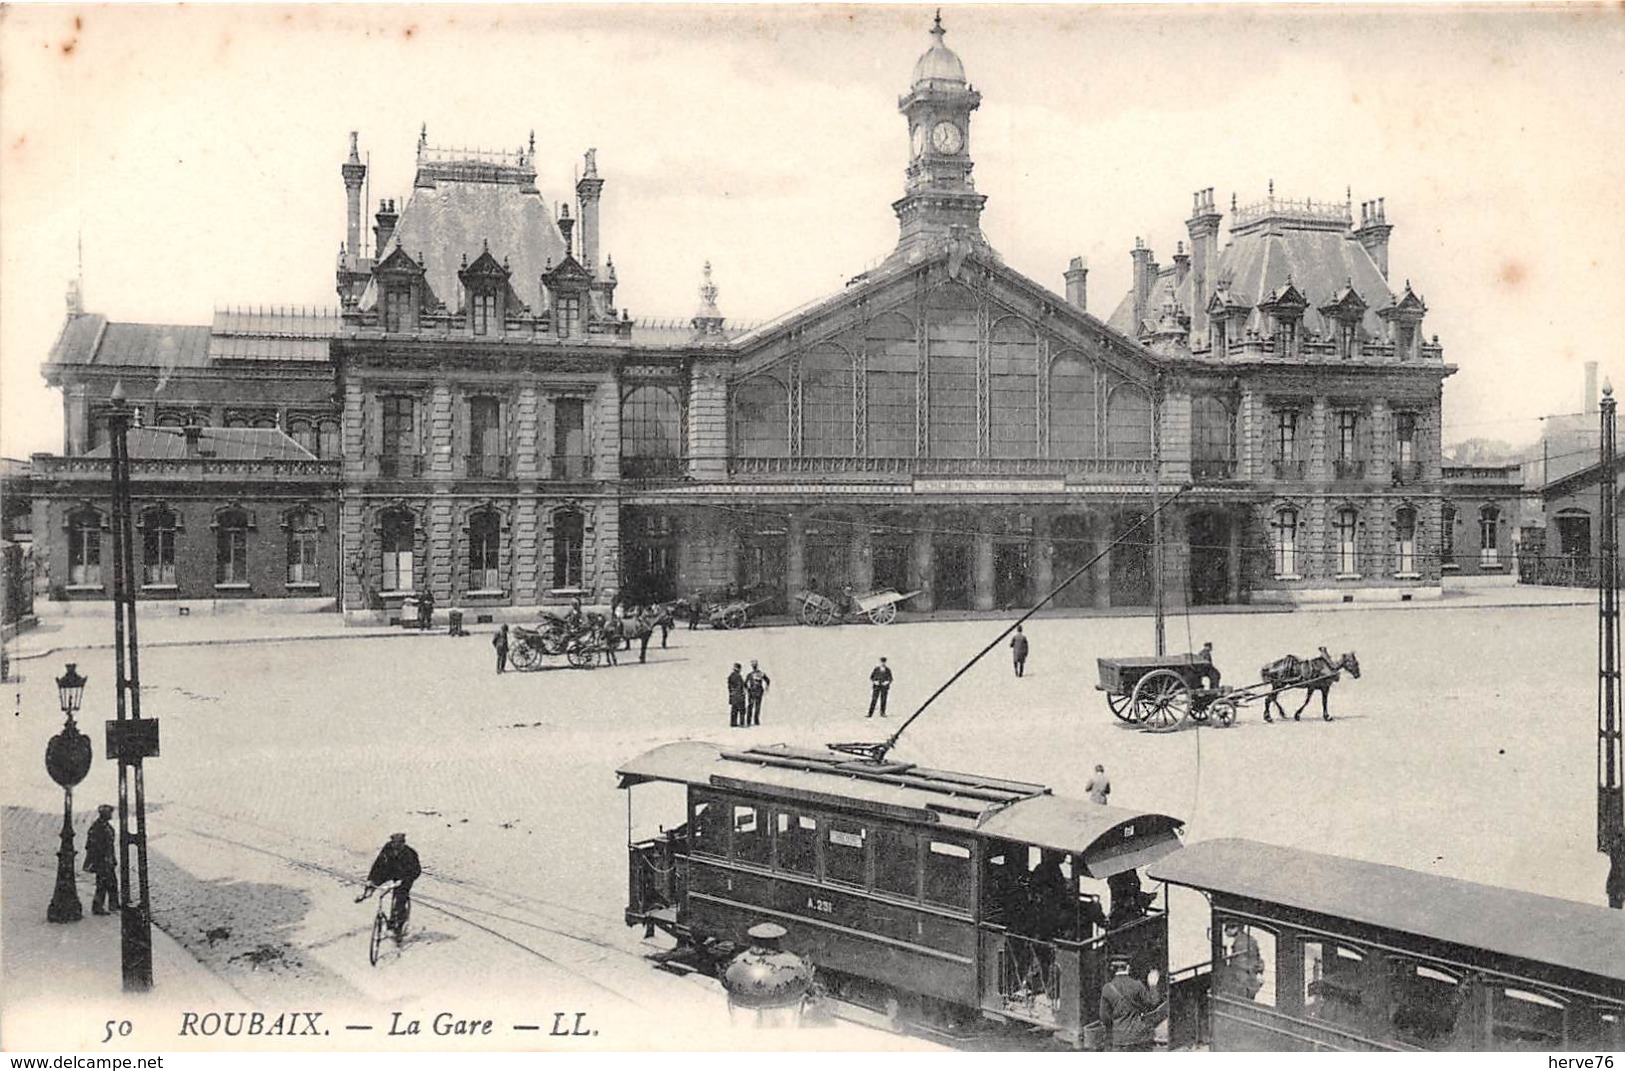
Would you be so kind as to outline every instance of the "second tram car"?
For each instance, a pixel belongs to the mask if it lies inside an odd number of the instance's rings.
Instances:
[[[1176,1038],[1202,1032],[1215,1051],[1616,1051],[1625,1048],[1625,918],[1607,908],[1236,838],[1191,844],[1150,868],[1154,879],[1204,892],[1211,904],[1210,961],[1174,980],[1173,1031]]]
[[[985,1017],[1034,1025],[1071,1044],[1084,1044],[1112,956],[1128,955],[1133,973],[1157,988],[1168,976],[1167,918],[1152,892],[1141,891],[1137,870],[1179,849],[1179,819],[1056,796],[1042,785],[927,769],[902,762],[870,762],[829,750],[777,746],[734,749],[691,741],[663,745],[625,764],[618,772],[623,789],[658,781],[686,788],[686,814],[655,838],[630,842],[627,924],[663,929],[685,942],[723,952],[744,946],[750,926],[772,920],[788,930],[784,945],[809,958],[838,996],[918,1021],[959,1028]]]

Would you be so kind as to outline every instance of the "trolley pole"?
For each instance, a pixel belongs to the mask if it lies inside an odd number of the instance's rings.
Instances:
[[[143,759],[159,755],[158,720],[142,718],[136,612],[132,511],[128,433],[132,421],[133,409],[126,406],[121,383],[116,385],[111,397],[114,407],[109,419],[112,466],[112,531],[113,535],[116,685],[116,719],[106,723],[107,757],[118,761],[118,788],[122,988],[133,993],[150,990],[153,984],[152,945]],[[133,861],[136,881],[133,888],[131,879]]]
[[[1618,584],[1619,555],[1617,505],[1617,463],[1615,455],[1616,407],[1610,384],[1605,383],[1601,405],[1600,535],[1598,579],[1599,589],[1598,789],[1597,829],[1599,851],[1607,854],[1611,861],[1605,888],[1610,908],[1625,909],[1625,796],[1621,796],[1622,742],[1620,709],[1621,683]]]

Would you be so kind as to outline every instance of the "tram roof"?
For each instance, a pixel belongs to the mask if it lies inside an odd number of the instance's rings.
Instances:
[[[653,780],[712,787],[872,813],[879,817],[924,824],[1075,854],[1092,877],[1100,878],[1151,862],[1179,848],[1180,819],[1059,796],[1043,785],[921,767],[902,762],[876,763],[833,751],[782,745],[734,749],[703,741],[683,741],[660,746],[628,762],[617,771],[622,789]]]
[[[1539,963],[1549,964],[1616,980],[1625,980],[1625,915],[1603,907],[1410,870],[1240,839],[1221,839],[1194,844],[1157,863],[1149,872],[1154,879],[1215,893],[1248,898]]]

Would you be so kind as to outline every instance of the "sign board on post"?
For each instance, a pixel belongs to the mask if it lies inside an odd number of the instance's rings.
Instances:
[[[106,758],[131,762],[159,755],[159,721],[153,718],[119,720],[106,721]]]

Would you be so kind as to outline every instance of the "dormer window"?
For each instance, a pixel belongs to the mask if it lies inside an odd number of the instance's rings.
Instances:
[[[1343,360],[1351,360],[1357,356],[1358,340],[1358,326],[1355,321],[1339,320],[1336,324],[1337,353],[1339,358]]]
[[[1228,351],[1228,322],[1222,319],[1217,319],[1212,322],[1212,342],[1211,355],[1217,357],[1226,356]]]
[[[560,295],[555,302],[554,316],[557,336],[561,338],[574,337],[579,331],[581,312],[581,298],[576,295]]]
[[[410,312],[411,289],[405,285],[388,288],[384,294],[384,307],[385,331],[396,332],[407,330],[412,326]]]
[[[1400,322],[1396,324],[1395,333],[1395,354],[1401,360],[1410,360],[1415,357],[1415,353],[1417,333],[1414,324]]]
[[[1294,356],[1298,351],[1297,341],[1298,321],[1294,318],[1283,318],[1276,319],[1274,339],[1274,350],[1275,356],[1285,358]]]
[[[497,296],[493,290],[474,294],[471,310],[471,326],[473,335],[482,336],[494,333],[494,325],[497,315]]]

